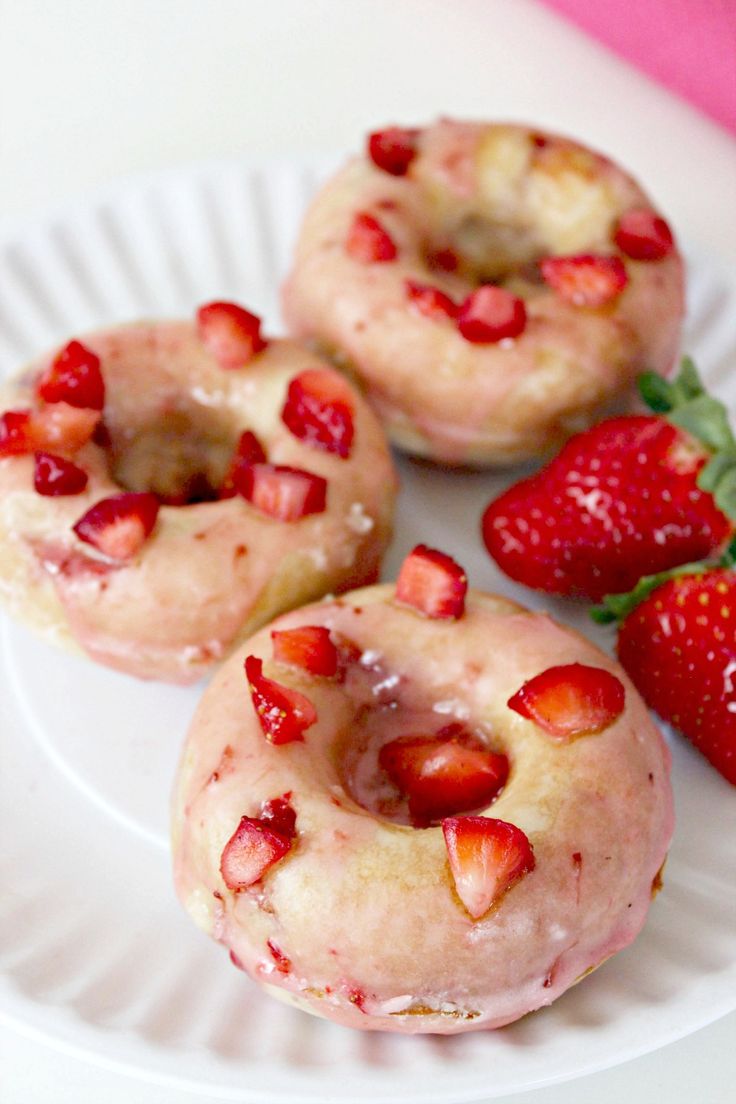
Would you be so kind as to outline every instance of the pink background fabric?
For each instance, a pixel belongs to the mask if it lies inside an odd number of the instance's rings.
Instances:
[[[736,0],[575,0],[544,0],[547,4],[663,84],[674,90],[736,134]]]

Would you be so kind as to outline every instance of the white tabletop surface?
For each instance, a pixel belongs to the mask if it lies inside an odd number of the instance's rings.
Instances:
[[[645,183],[685,238],[733,263],[736,252],[736,143],[724,131],[529,0],[270,0],[62,0],[0,0],[0,235],[12,234],[46,211],[137,172],[212,158],[305,155],[358,147],[366,130],[388,121],[422,121],[438,114],[526,120],[570,133],[615,156]],[[736,1012],[666,1048],[603,1073],[514,1097],[529,1104],[639,1104],[661,1098],[671,1104],[717,1104],[730,1099],[736,1074]],[[196,1099],[188,1093],[143,1083],[64,1053],[35,1038],[7,1030],[0,1035],[0,1099],[6,1104],[48,1102],[170,1104]]]

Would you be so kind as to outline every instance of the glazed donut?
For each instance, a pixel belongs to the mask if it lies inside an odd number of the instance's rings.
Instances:
[[[73,646],[99,662],[142,678],[188,683],[197,679],[266,620],[300,603],[375,580],[389,536],[396,481],[382,429],[365,402],[339,373],[293,342],[261,339],[258,319],[235,304],[217,303],[201,308],[197,322],[144,322],[93,333],[34,363],[4,387],[0,403],[0,594],[9,610],[53,642]]]
[[[396,585],[373,586],[290,613],[256,635],[221,668],[199,704],[180,765],[173,810],[173,855],[178,895],[196,923],[229,949],[232,960],[273,995],[346,1026],[410,1033],[449,1033],[501,1026],[557,998],[577,980],[634,939],[644,922],[673,830],[668,749],[623,670],[575,632],[503,598],[469,590],[461,570],[445,555],[420,546],[406,560]]]
[[[683,265],[669,228],[634,180],[609,160],[570,140],[524,126],[441,121],[420,130],[393,128],[371,135],[365,156],[355,158],[315,197],[303,224],[292,271],[284,289],[284,312],[293,333],[308,340],[361,382],[393,441],[407,452],[452,465],[505,465],[543,454],[604,414],[645,367],[666,375],[675,362],[683,311]]]

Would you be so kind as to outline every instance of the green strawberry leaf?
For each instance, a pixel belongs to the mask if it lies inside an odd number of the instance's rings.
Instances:
[[[600,605],[592,607],[589,611],[592,620],[599,624],[620,623],[642,602],[656,589],[672,579],[686,575],[698,575],[719,567],[736,567],[736,538],[735,536],[717,561],[698,561],[674,567],[665,571],[642,577],[631,591],[623,593],[605,595]]]
[[[716,505],[730,519],[736,521],[736,439],[730,426],[728,412],[724,404],[707,393],[691,358],[683,357],[678,374],[671,382],[652,372],[642,373],[638,382],[640,392],[647,405],[656,413],[665,415],[668,421],[689,433],[712,454],[697,476],[697,484],[701,489],[713,495]]]
[[[667,420],[686,430],[709,448],[712,452],[723,451],[731,452],[736,458],[736,441],[730,428],[727,410],[720,401],[707,394],[703,394],[689,400],[681,406],[673,408],[667,415]]]
[[[697,484],[700,489],[712,493],[716,490],[719,482],[726,474],[736,466],[736,456],[732,456],[726,452],[713,454],[698,475]]]
[[[685,402],[707,393],[694,362],[690,356],[682,356],[679,373],[675,380],[675,386]]]
[[[656,373],[649,371],[640,375],[638,379],[638,388],[642,398],[652,411],[656,413],[667,413],[672,409],[674,402],[672,393],[673,387],[671,383]]]
[[[615,622],[621,622],[645,599],[659,586],[668,581],[677,574],[688,573],[684,568],[678,568],[642,577],[630,592],[605,595],[600,605],[594,607],[589,611],[592,619],[599,624],[605,624]],[[697,565],[686,565],[691,568]],[[698,565],[700,571],[703,565]]]
[[[718,482],[713,495],[716,506],[728,517],[732,519],[736,518],[736,458],[734,458],[733,465],[727,469]]]
[[[671,381],[665,379],[656,373],[649,371],[642,374],[638,380],[639,391],[645,403],[656,413],[665,413],[682,406],[694,399],[706,394],[705,389],[692,359],[686,356],[682,358],[678,375]]]
[[[733,567],[736,563],[736,535],[724,552],[717,566],[728,567]]]

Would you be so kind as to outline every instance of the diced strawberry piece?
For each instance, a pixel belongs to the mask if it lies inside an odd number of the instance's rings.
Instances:
[[[238,969],[244,972],[247,972],[244,964],[237,954],[231,949],[229,951],[229,958],[232,964]],[[221,897],[217,892],[215,895]]]
[[[354,641],[340,633],[333,633],[332,635],[335,643],[338,655],[338,668],[341,669],[343,675],[352,665],[360,663],[364,651]]]
[[[517,881],[536,866],[531,844],[524,832],[513,824],[501,820],[476,816],[446,818],[441,822],[451,871],[458,896],[473,919],[479,919]]]
[[[398,602],[412,607],[432,619],[458,619],[463,615],[467,583],[467,578],[463,569],[448,555],[421,544],[416,546],[403,563],[397,580],[395,597]]]
[[[36,446],[35,439],[32,429],[32,414],[29,409],[5,411],[0,417],[0,457],[21,455],[32,452]]]
[[[331,639],[329,629],[322,626],[303,626],[289,630],[274,630],[271,634],[273,642],[273,653],[275,661],[303,669],[314,675],[330,677],[337,673],[338,659],[337,648]]]
[[[278,745],[304,739],[303,732],[317,721],[317,711],[306,696],[264,676],[262,672],[262,661],[256,657],[250,656],[245,659],[245,670],[249,685],[254,708],[266,739],[273,744]]]
[[[53,450],[59,449],[65,452],[76,452],[91,439],[100,420],[100,411],[89,408],[77,408],[61,400],[33,412],[31,431],[35,442],[34,449]]]
[[[348,1001],[364,1014],[367,1014],[366,1007],[367,995],[363,989],[355,985],[346,985],[346,994]]]
[[[378,761],[391,780],[408,797],[410,815],[418,821],[434,821],[488,805],[497,795],[505,783],[508,773],[508,761],[505,755],[495,753],[460,728],[459,732],[443,736],[439,734],[433,736],[415,735],[400,737],[381,747]]]
[[[266,461],[266,454],[260,442],[254,433],[248,430],[242,433],[237,445],[229,468],[218,493],[221,499],[233,497],[237,493],[236,488],[237,472],[242,468],[255,463],[262,463]]]
[[[667,222],[650,209],[640,208],[633,208],[623,214],[618,221],[614,233],[614,242],[622,252],[633,259],[649,261],[662,259],[674,250],[674,240],[672,232]]]
[[[273,959],[277,969],[281,974],[288,975],[291,971],[291,961],[271,939],[267,939],[267,945],[268,949]]]
[[[525,303],[506,289],[488,284],[478,288],[466,298],[457,310],[457,326],[463,337],[471,343],[488,344],[519,336],[525,329],[527,320]]]
[[[262,805],[259,819],[273,829],[288,838],[293,838],[296,834],[296,813],[291,803],[291,791],[278,797],[267,800]]]
[[[86,472],[71,461],[47,452],[35,452],[34,488],[38,493],[45,496],[62,496],[79,494],[86,488],[88,481],[88,476]]]
[[[283,521],[294,522],[308,515],[324,512],[326,506],[327,480],[306,470],[264,463],[242,465],[233,474],[236,491],[264,515]]]
[[[224,848],[221,856],[220,869],[223,879],[228,888],[236,892],[244,890],[260,880],[274,864],[284,858],[291,848],[292,840],[257,818],[244,816]]]
[[[404,283],[411,308],[428,318],[438,320],[455,318],[458,312],[457,304],[447,295],[438,288],[431,285],[426,285],[407,278]]]
[[[220,301],[215,301],[202,306],[197,313],[197,326],[199,339],[224,369],[237,369],[243,367],[259,352],[266,348],[267,343],[260,335],[261,319],[235,303]]]
[[[158,515],[159,501],[153,493],[124,493],[101,500],[88,510],[73,527],[74,533],[83,541],[92,545],[109,558],[117,560],[127,560],[138,552],[153,529]]]
[[[616,256],[582,254],[570,256],[553,256],[544,258],[540,263],[542,277],[564,300],[576,306],[597,307],[607,304],[619,296],[628,284],[628,276],[622,260]]]
[[[397,248],[391,237],[378,220],[366,212],[360,212],[355,215],[346,240],[346,250],[351,257],[363,264],[384,263],[393,261],[397,255]]]
[[[579,736],[599,733],[613,723],[623,711],[625,696],[624,686],[616,676],[601,668],[575,663],[551,667],[524,683],[520,690],[509,699],[507,706],[522,716],[532,720],[556,740],[565,742]]]
[[[266,462],[266,454],[260,442],[254,433],[248,430],[242,433],[237,444],[235,454],[238,460],[252,463]]]
[[[60,351],[42,375],[37,385],[37,394],[44,402],[51,403],[64,402],[74,407],[100,411],[104,408],[105,394],[105,387],[98,356],[78,341],[73,340]]]
[[[427,263],[429,267],[446,272],[453,272],[457,271],[460,261],[457,253],[451,247],[445,247],[432,252],[427,255]]]
[[[390,127],[384,130],[371,133],[368,138],[367,149],[368,155],[375,165],[382,170],[394,176],[402,176],[406,174],[417,153],[418,130],[396,127]]]
[[[335,454],[344,459],[350,455],[354,433],[352,397],[347,383],[334,372],[321,369],[308,369],[296,376],[290,383],[281,416],[284,423],[295,437],[313,447]]]
[[[60,400],[39,410],[10,410],[0,416],[0,457],[26,454],[39,450],[61,449],[66,452],[75,452],[90,440],[100,417],[99,411],[89,409],[76,408]]]

